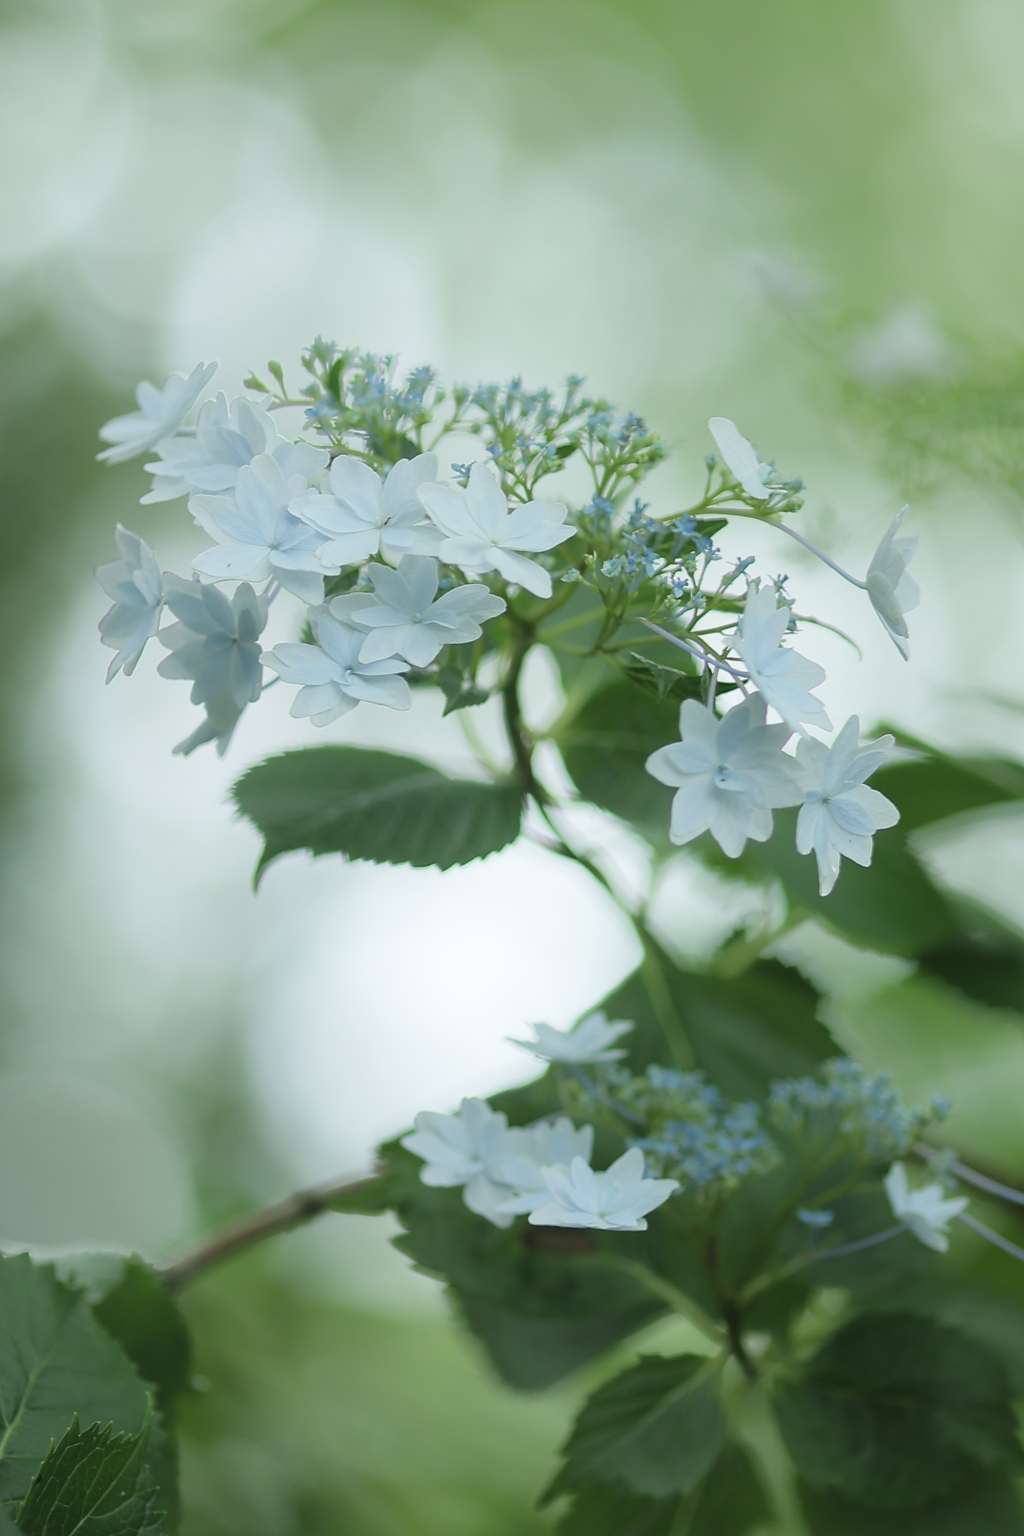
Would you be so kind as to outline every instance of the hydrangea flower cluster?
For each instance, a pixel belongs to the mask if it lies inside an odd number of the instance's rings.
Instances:
[[[902,1104],[887,1074],[869,1075],[862,1066],[846,1057],[827,1062],[819,1075],[775,1083],[771,1090],[768,1113],[772,1124],[789,1138],[804,1144],[824,1145],[840,1137],[866,1160],[876,1162],[890,1161],[904,1155],[926,1127],[943,1119],[950,1112],[949,1102],[935,1095],[926,1108],[908,1109]]]
[[[561,392],[525,390],[521,380],[444,391],[429,368],[398,377],[393,359],[343,350],[318,338],[303,360],[309,382],[290,394],[279,364],[269,365],[274,387],[253,375],[245,382],[256,398],[218,395],[195,407],[216,365],[138,388],[138,411],[106,423],[101,460],[115,464],[147,452],[153,480],[145,504],[187,497],[191,518],[211,542],[193,558],[191,581],[166,572],[140,535],[118,528],[119,557],[96,572],[113,605],[99,623],[102,641],[116,651],[108,676],[131,674],[152,637],[171,652],[158,671],[189,682],[206,718],[176,752],[213,740],[223,754],[243,711],[261,696],[268,672],[295,691],[291,714],[325,728],[360,705],[408,710],[411,684],[437,683],[452,709],[475,705],[519,674],[524,636],[585,592],[593,606],[561,626],[590,625],[588,643],[570,654],[593,656],[665,690],[681,691],[680,740],[652,752],[646,771],[674,790],[669,837],[682,845],[707,832],[730,858],[771,837],[775,810],[798,806],[797,849],[816,858],[822,895],[832,890],[844,857],[869,864],[875,833],[897,821],[894,805],[865,783],[893,749],[891,736],[862,747],[857,717],[847,720],[830,747],[810,732],[830,733],[833,726],[817,693],[825,671],[789,643],[798,624],[784,581],[751,574],[752,557],[725,566],[713,537],[732,518],[756,518],[808,545],[782,518],[800,509],[802,484],[781,478],[726,417],[709,422],[719,455],[709,457],[705,492],[692,508],[660,518],[628,494],[664,454],[643,420],[584,394],[582,379],[570,378]],[[919,595],[906,570],[915,542],[900,534],[903,512],[886,532],[861,582],[822,553],[825,562],[864,591],[902,654],[907,655],[906,614]],[[580,505],[542,494],[542,481],[574,464],[590,475],[591,495]],[[270,608],[282,594],[306,608],[294,616],[295,639],[262,646]],[[281,433],[276,412],[301,409],[306,437]],[[482,454],[467,464],[451,457],[460,437]]]

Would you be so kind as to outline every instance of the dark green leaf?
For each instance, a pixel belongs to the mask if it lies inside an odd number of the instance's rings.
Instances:
[[[813,1489],[804,1484],[800,1489],[802,1509],[812,1536],[1024,1536],[1024,1520],[1019,1499],[1011,1479],[1004,1474],[990,1473],[971,1477],[946,1496],[909,1508],[891,1511],[853,1502],[832,1490]]]
[[[727,1444],[704,1482],[690,1495],[653,1499],[598,1485],[580,1489],[557,1528],[560,1536],[672,1536],[672,1532],[685,1530],[686,1536],[744,1536],[753,1528],[767,1524],[771,1513],[762,1488],[747,1453],[737,1444]]]
[[[157,1536],[164,1529],[163,1518],[157,1508],[157,1494],[146,1461],[149,1422],[138,1435],[115,1434],[110,1426],[93,1425],[82,1432],[76,1416],[59,1442],[47,1453],[18,1514],[18,1524],[25,1536]]]
[[[567,1458],[546,1497],[595,1483],[626,1486],[631,1492],[657,1499],[691,1491],[704,1478],[723,1446],[724,1428],[718,1394],[718,1371],[700,1356],[687,1355],[672,1357],[649,1356],[593,1393],[582,1410],[562,1454]]]
[[[992,1007],[1024,1011],[1024,935],[979,903],[958,897],[950,900],[960,929],[940,944],[919,954],[918,961],[922,969],[958,988],[967,995]]]
[[[506,846],[518,836],[522,809],[522,792],[510,781],[491,783],[454,780],[418,760],[389,753],[349,747],[328,746],[287,752],[250,769],[234,787],[236,806],[264,835],[265,845],[257,870],[257,878],[271,861],[288,851],[305,847],[316,856],[335,852],[374,862],[447,868],[473,861]]]
[[[917,1316],[866,1315],[847,1325],[822,1348],[800,1381],[780,1391],[776,1407],[785,1441],[802,1476],[814,1487],[831,1488],[860,1503],[893,1508],[918,1504],[945,1494],[981,1468],[1005,1466],[1018,1471],[1022,1464],[1006,1375],[999,1361],[973,1339]]]
[[[93,1307],[97,1319],[121,1346],[143,1379],[154,1387],[156,1405],[163,1410],[170,1407],[175,1396],[187,1388],[190,1380],[191,1348],[188,1330],[177,1304],[167,1293],[156,1271],[136,1257],[126,1261],[121,1278]]]
[[[625,664],[625,670],[629,679],[644,691],[660,701],[671,699],[679,702],[688,698],[699,700],[703,698],[702,681],[697,672],[686,672],[674,667],[667,666],[639,653],[630,653]]]
[[[894,801],[900,811],[901,829],[905,834],[927,825],[970,812],[1024,800],[1024,765],[1008,759],[994,758],[954,757],[940,752],[915,738],[896,731],[898,741],[927,755],[911,761],[894,762],[879,770],[872,778],[871,784]]]
[[[666,842],[673,791],[647,774],[643,765],[655,749],[679,738],[679,704],[670,699],[660,700],[622,678],[591,697],[556,737],[566,768],[583,797],[627,821],[660,842]]]
[[[147,1413],[146,1391],[124,1353],[96,1320],[85,1293],[59,1283],[50,1266],[35,1266],[25,1255],[0,1259],[0,1419],[4,1428],[0,1450],[0,1500],[9,1507],[22,1500],[51,1443],[62,1436],[76,1414],[83,1425],[112,1424],[115,1430],[138,1434]]]
[[[643,967],[600,1004],[610,1018],[635,1019],[638,1028],[627,1040],[633,1070],[642,1070],[650,1061],[667,1061],[666,1040],[674,1033],[689,1051],[692,1064],[704,1070],[728,1097],[740,1100],[764,1098],[773,1079],[810,1073],[823,1061],[838,1054],[834,1040],[816,1016],[821,996],[797,971],[775,960],[759,960],[738,978],[722,978],[680,970],[666,955],[652,951]]]

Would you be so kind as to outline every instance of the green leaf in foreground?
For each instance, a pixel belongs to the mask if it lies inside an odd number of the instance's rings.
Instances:
[[[984,1348],[958,1332],[919,1317],[865,1315],[839,1331],[813,1359],[802,1380],[782,1390],[777,1401],[778,1418],[787,1445],[800,1473],[813,1488],[832,1488],[858,1503],[893,1508],[916,1505],[947,1493],[981,1469],[1003,1466],[1018,1471],[1022,1464],[1008,1382],[1000,1362]]]
[[[76,1416],[58,1444],[52,1447],[44,1459],[19,1512],[18,1525],[24,1536],[157,1536],[164,1530],[163,1517],[157,1507],[157,1494],[146,1461],[149,1420],[138,1435],[115,1434],[110,1426],[93,1425],[82,1431]]]
[[[805,1485],[800,1489],[802,1510],[812,1536],[1024,1536],[1024,1514],[1012,1480],[1005,1473],[980,1474],[955,1488],[951,1494],[914,1507],[890,1511],[855,1503],[830,1490],[811,1489]]]
[[[671,1536],[684,1530],[687,1536],[746,1536],[755,1526],[759,1530],[770,1522],[771,1512],[762,1487],[747,1452],[738,1444],[726,1444],[708,1476],[691,1494],[653,1499],[602,1486],[586,1487],[578,1493],[557,1527],[560,1536]]]
[[[276,858],[289,851],[305,848],[315,856],[333,853],[377,863],[448,867],[468,863],[505,847],[519,835],[523,796],[513,781],[485,782],[454,780],[415,758],[351,747],[327,746],[290,751],[251,768],[233,788],[237,809],[253,823],[266,840],[256,877]]]
[[[667,841],[673,791],[647,775],[644,765],[651,753],[664,744],[679,739],[679,703],[671,698],[658,699],[632,682],[621,678],[592,696],[566,725],[559,730],[556,739],[567,770],[583,797],[628,822],[659,843]]]
[[[717,1373],[702,1356],[683,1355],[673,1357],[649,1356],[596,1391],[583,1407],[564,1450],[566,1462],[548,1491],[547,1498],[594,1483],[625,1486],[632,1492],[656,1499],[691,1491],[706,1475],[723,1446],[724,1426],[717,1391]]]
[[[147,1394],[135,1371],[117,1344],[96,1321],[85,1293],[59,1283],[51,1266],[36,1266],[25,1254],[0,1260],[0,1498],[9,1510],[22,1500],[52,1443],[62,1437],[75,1416],[87,1427],[97,1423],[137,1435],[147,1414]]]

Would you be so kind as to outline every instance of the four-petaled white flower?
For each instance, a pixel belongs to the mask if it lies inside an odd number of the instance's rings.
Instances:
[[[151,448],[177,430],[200,393],[216,370],[217,363],[205,364],[199,363],[187,378],[177,374],[171,374],[161,390],[148,381],[141,382],[135,390],[139,411],[109,420],[98,432],[102,440],[113,445],[97,455],[98,459],[111,464],[123,462]]]
[[[531,1052],[538,1058],[551,1062],[570,1064],[590,1064],[614,1061],[627,1055],[625,1048],[610,1049],[616,1040],[636,1026],[630,1021],[609,1022],[603,1012],[595,1012],[581,1021],[570,1031],[560,1031],[541,1022],[532,1025],[536,1037],[534,1041],[512,1040],[512,1042]]]
[[[424,1184],[434,1187],[464,1187],[463,1198],[468,1208],[500,1227],[508,1227],[514,1219],[512,1214],[499,1212],[496,1207],[511,1194],[510,1187],[494,1180],[489,1172],[494,1156],[506,1145],[509,1135],[506,1114],[492,1110],[485,1100],[465,1098],[456,1114],[448,1115],[426,1111],[415,1116],[413,1132],[401,1139],[401,1145],[425,1161],[419,1177]]]
[[[328,538],[322,552],[324,561],[337,567],[361,563],[376,554],[393,565],[405,554],[436,555],[442,538],[426,518],[423,506],[417,497],[417,489],[436,478],[437,456],[429,453],[396,462],[384,481],[371,467],[348,455],[338,455],[331,465],[328,492],[307,491],[292,501],[291,512]]]
[[[408,670],[408,664],[396,658],[362,662],[359,654],[367,633],[354,627],[351,621],[352,606],[365,600],[351,595],[335,599],[325,608],[310,610],[310,623],[318,644],[282,643],[262,655],[263,664],[277,671],[285,682],[300,685],[290,712],[294,718],[311,717],[313,725],[324,726],[354,709],[362,701],[404,711],[412,706],[409,685],[399,674]]]
[[[909,1189],[905,1168],[901,1162],[895,1162],[883,1182],[891,1208],[898,1221],[922,1243],[938,1252],[948,1251],[948,1223],[968,1206],[968,1198],[961,1197],[946,1199],[941,1184],[932,1184],[913,1190]]]
[[[268,620],[267,602],[246,583],[240,584],[230,599],[215,587],[169,575],[164,576],[165,602],[180,622],[159,631],[159,639],[172,653],[158,665],[158,673],[168,678],[193,680],[192,702],[206,705],[207,718],[190,737],[176,746],[174,752],[186,755],[204,742],[216,739],[218,755],[223,755],[245,706],[260,697],[262,677],[258,639]]]
[[[672,807],[670,834],[672,842],[683,845],[707,830],[727,855],[738,858],[748,839],[765,842],[772,833],[772,809],[800,803],[801,794],[793,775],[792,762],[781,749],[791,733],[788,725],[765,725],[766,707],[763,697],[755,693],[718,720],[712,710],[694,700],[684,700],[680,710],[681,742],[660,748],[647,759],[646,769],[656,780],[677,788]]]
[[[715,417],[709,420],[708,425],[724,463],[748,495],[759,500],[767,499],[772,493],[764,483],[763,476],[768,467],[762,465],[753,446],[739,431],[734,422],[727,418]]]
[[[557,1165],[542,1172],[550,1199],[531,1212],[528,1219],[531,1225],[621,1231],[641,1231],[647,1228],[646,1215],[667,1200],[680,1186],[675,1179],[651,1179],[644,1177],[644,1156],[635,1146],[621,1156],[604,1172],[595,1172],[581,1156],[574,1157],[569,1165]]]
[[[516,1128],[508,1131],[503,1142],[488,1164],[488,1172],[491,1178],[506,1189],[505,1197],[495,1206],[495,1216],[511,1216],[532,1212],[546,1204],[550,1197],[544,1174],[546,1169],[557,1165],[570,1166],[577,1156],[589,1165],[593,1147],[594,1128],[589,1125],[576,1128],[566,1116],[552,1121],[545,1121],[528,1128]]]
[[[144,466],[155,477],[151,490],[140,499],[145,504],[163,502],[189,493],[222,494],[233,490],[241,467],[250,463],[259,454],[269,454],[278,464],[286,478],[300,475],[306,484],[326,468],[329,458],[328,451],[307,442],[292,442],[280,436],[268,411],[241,396],[229,405],[222,392],[199,409],[194,436],[173,436],[157,443],[158,460]]]
[[[820,895],[828,895],[837,881],[842,855],[865,867],[871,863],[874,832],[897,824],[900,815],[893,802],[863,782],[887,760],[895,741],[889,734],[862,748],[859,744],[859,718],[852,716],[829,747],[813,739],[802,739],[797,746],[796,774],[803,793],[803,802],[798,816],[796,838],[798,851],[805,855],[813,851],[817,859]]]
[[[763,588],[752,582],[748,592],[734,647],[745,663],[751,680],[767,701],[793,729],[803,734],[803,721],[829,731],[831,726],[823,704],[808,691],[825,679],[825,671],[818,664],[781,645],[781,641],[789,626],[791,615],[787,605],[777,606],[775,592],[771,585]]]
[[[566,522],[567,508],[560,503],[534,500],[510,509],[493,471],[486,463],[478,462],[471,467],[467,488],[435,484],[422,484],[419,490],[420,501],[445,536],[438,552],[442,559],[472,574],[496,570],[506,581],[520,585],[538,597],[549,598],[553,588],[550,574],[537,562],[526,558],[525,553],[547,551],[572,536],[576,528]]]
[[[865,584],[872,604],[884,627],[906,660],[909,656],[908,631],[904,615],[916,607],[920,599],[920,588],[906,570],[918,543],[916,536],[897,537],[908,508],[904,507],[886,530],[869,564]]]
[[[123,558],[97,566],[95,574],[104,591],[114,600],[113,605],[99,622],[102,644],[117,650],[105,676],[108,684],[122,668],[126,676],[131,676],[149,638],[156,634],[163,602],[163,578],[153,550],[138,536],[118,524],[115,529],[115,540]]]
[[[353,606],[353,621],[370,630],[359,653],[362,661],[371,661],[398,654],[418,668],[430,664],[445,645],[465,643],[481,637],[481,623],[505,611],[506,603],[478,582],[456,587],[437,598],[438,568],[435,559],[426,556],[404,555],[395,569],[375,562],[366,569],[375,591],[361,598],[363,606]]]
[[[323,573],[337,574],[339,567],[322,564],[319,554],[324,538],[288,512],[289,503],[307,485],[304,476],[286,478],[277,462],[268,454],[259,454],[249,464],[239,468],[233,496],[193,495],[188,506],[197,523],[218,542],[218,546],[203,552],[192,561],[193,568],[210,580],[245,579],[253,582],[273,577],[306,603],[321,604],[324,594]]]

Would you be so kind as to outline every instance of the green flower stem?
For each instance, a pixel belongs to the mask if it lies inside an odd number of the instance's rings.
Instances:
[[[862,590],[867,590],[867,583],[853,576],[829,556],[795,530],[773,516],[766,516],[750,511],[729,508],[728,513],[729,517],[741,517],[753,520],[782,532],[800,544],[848,582]]]

